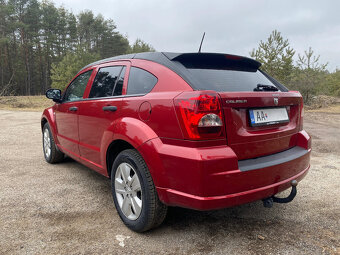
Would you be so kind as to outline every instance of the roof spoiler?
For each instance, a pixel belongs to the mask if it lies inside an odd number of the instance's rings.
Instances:
[[[247,71],[251,71],[256,72],[261,65],[261,63],[253,59],[241,56],[219,53],[162,53],[172,61],[178,61],[187,68],[200,69],[219,69]]]

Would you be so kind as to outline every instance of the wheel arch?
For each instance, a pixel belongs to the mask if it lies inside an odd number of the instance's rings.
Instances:
[[[53,137],[56,143],[60,143],[59,142],[57,138],[57,132],[55,118],[54,112],[52,108],[52,107],[45,109],[42,115],[41,120],[41,129],[42,131],[44,126],[47,122],[49,124]]]
[[[151,139],[158,137],[156,133],[145,123],[137,119],[129,117],[124,117],[116,120],[108,130],[107,134],[111,133],[113,140],[107,145],[105,145],[105,155],[102,155],[102,159],[104,159],[106,164],[106,168],[107,174],[110,178],[111,172],[111,168],[114,161],[118,154],[122,151],[126,149],[135,149],[142,155],[141,151],[139,151],[139,147],[146,142]],[[104,136],[103,139],[107,139],[107,136]],[[104,140],[101,144],[105,144]]]
[[[117,139],[117,140],[112,141],[108,147],[106,154],[106,158],[107,172],[108,177],[111,178],[111,169],[114,161],[120,152],[121,152],[127,149],[135,149],[131,144],[126,141],[121,139]]]
[[[47,122],[48,124],[48,122],[47,118],[43,116],[41,119],[41,130],[43,130],[43,126],[44,127]]]

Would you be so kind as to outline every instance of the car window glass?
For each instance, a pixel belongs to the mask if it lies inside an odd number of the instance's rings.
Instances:
[[[124,80],[125,73],[126,69],[126,68],[124,65],[123,70],[122,69],[121,73],[118,80],[117,80],[114,90],[113,96],[117,96],[122,95],[122,91]]]
[[[230,70],[199,69],[188,69],[195,77],[200,82],[195,86],[202,90],[212,90],[220,92],[229,91],[235,92],[240,91],[254,91],[258,84],[268,85],[275,86],[267,77],[258,70],[255,72],[248,71]]]
[[[106,67],[100,68],[96,76],[91,89],[90,93],[89,98],[108,97],[113,95],[113,91],[119,75],[121,73],[122,67],[123,66],[108,66],[110,67]]]
[[[91,75],[92,71],[93,70],[91,70],[82,74],[75,78],[72,82],[68,87],[64,95],[63,100],[65,102],[71,101],[75,101],[79,100],[83,98],[83,95],[89,79]]]
[[[129,75],[128,85],[127,90],[127,94],[145,94],[151,91],[157,82],[158,80],[155,76],[150,73],[149,72],[139,68],[133,67],[131,67]]]

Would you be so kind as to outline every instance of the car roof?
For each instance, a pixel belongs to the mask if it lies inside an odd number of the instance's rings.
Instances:
[[[194,88],[200,86],[196,86],[199,81],[186,69],[188,68],[199,68],[194,66],[198,63],[203,64],[204,68],[217,68],[222,67],[228,70],[228,63],[231,63],[239,69],[239,68],[247,70],[256,71],[261,65],[261,63],[253,59],[241,56],[222,53],[185,53],[163,52],[144,52],[142,53],[137,53],[122,55],[104,59],[91,63],[80,70],[81,71],[92,66],[110,62],[113,61],[135,59],[139,59],[151,61],[162,65],[167,67],[176,73],[186,81],[190,86]]]

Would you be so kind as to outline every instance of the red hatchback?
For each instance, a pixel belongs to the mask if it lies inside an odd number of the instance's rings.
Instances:
[[[145,231],[161,224],[166,215],[167,206],[177,206],[201,210],[209,210],[234,206],[262,199],[265,206],[270,207],[273,202],[290,202],[296,194],[296,185],[306,174],[310,166],[311,138],[303,129],[303,102],[299,92],[291,91],[259,69],[260,63],[249,58],[226,54],[204,53],[166,53],[154,52],[120,56],[95,62],[83,68],[71,82],[64,92],[54,89],[47,90],[46,95],[56,102],[54,106],[45,110],[41,120],[45,161],[52,163],[60,162],[66,155],[104,175],[111,178],[113,199],[117,210],[124,223],[134,231]],[[292,191],[288,198],[275,198],[275,194],[291,187]]]

